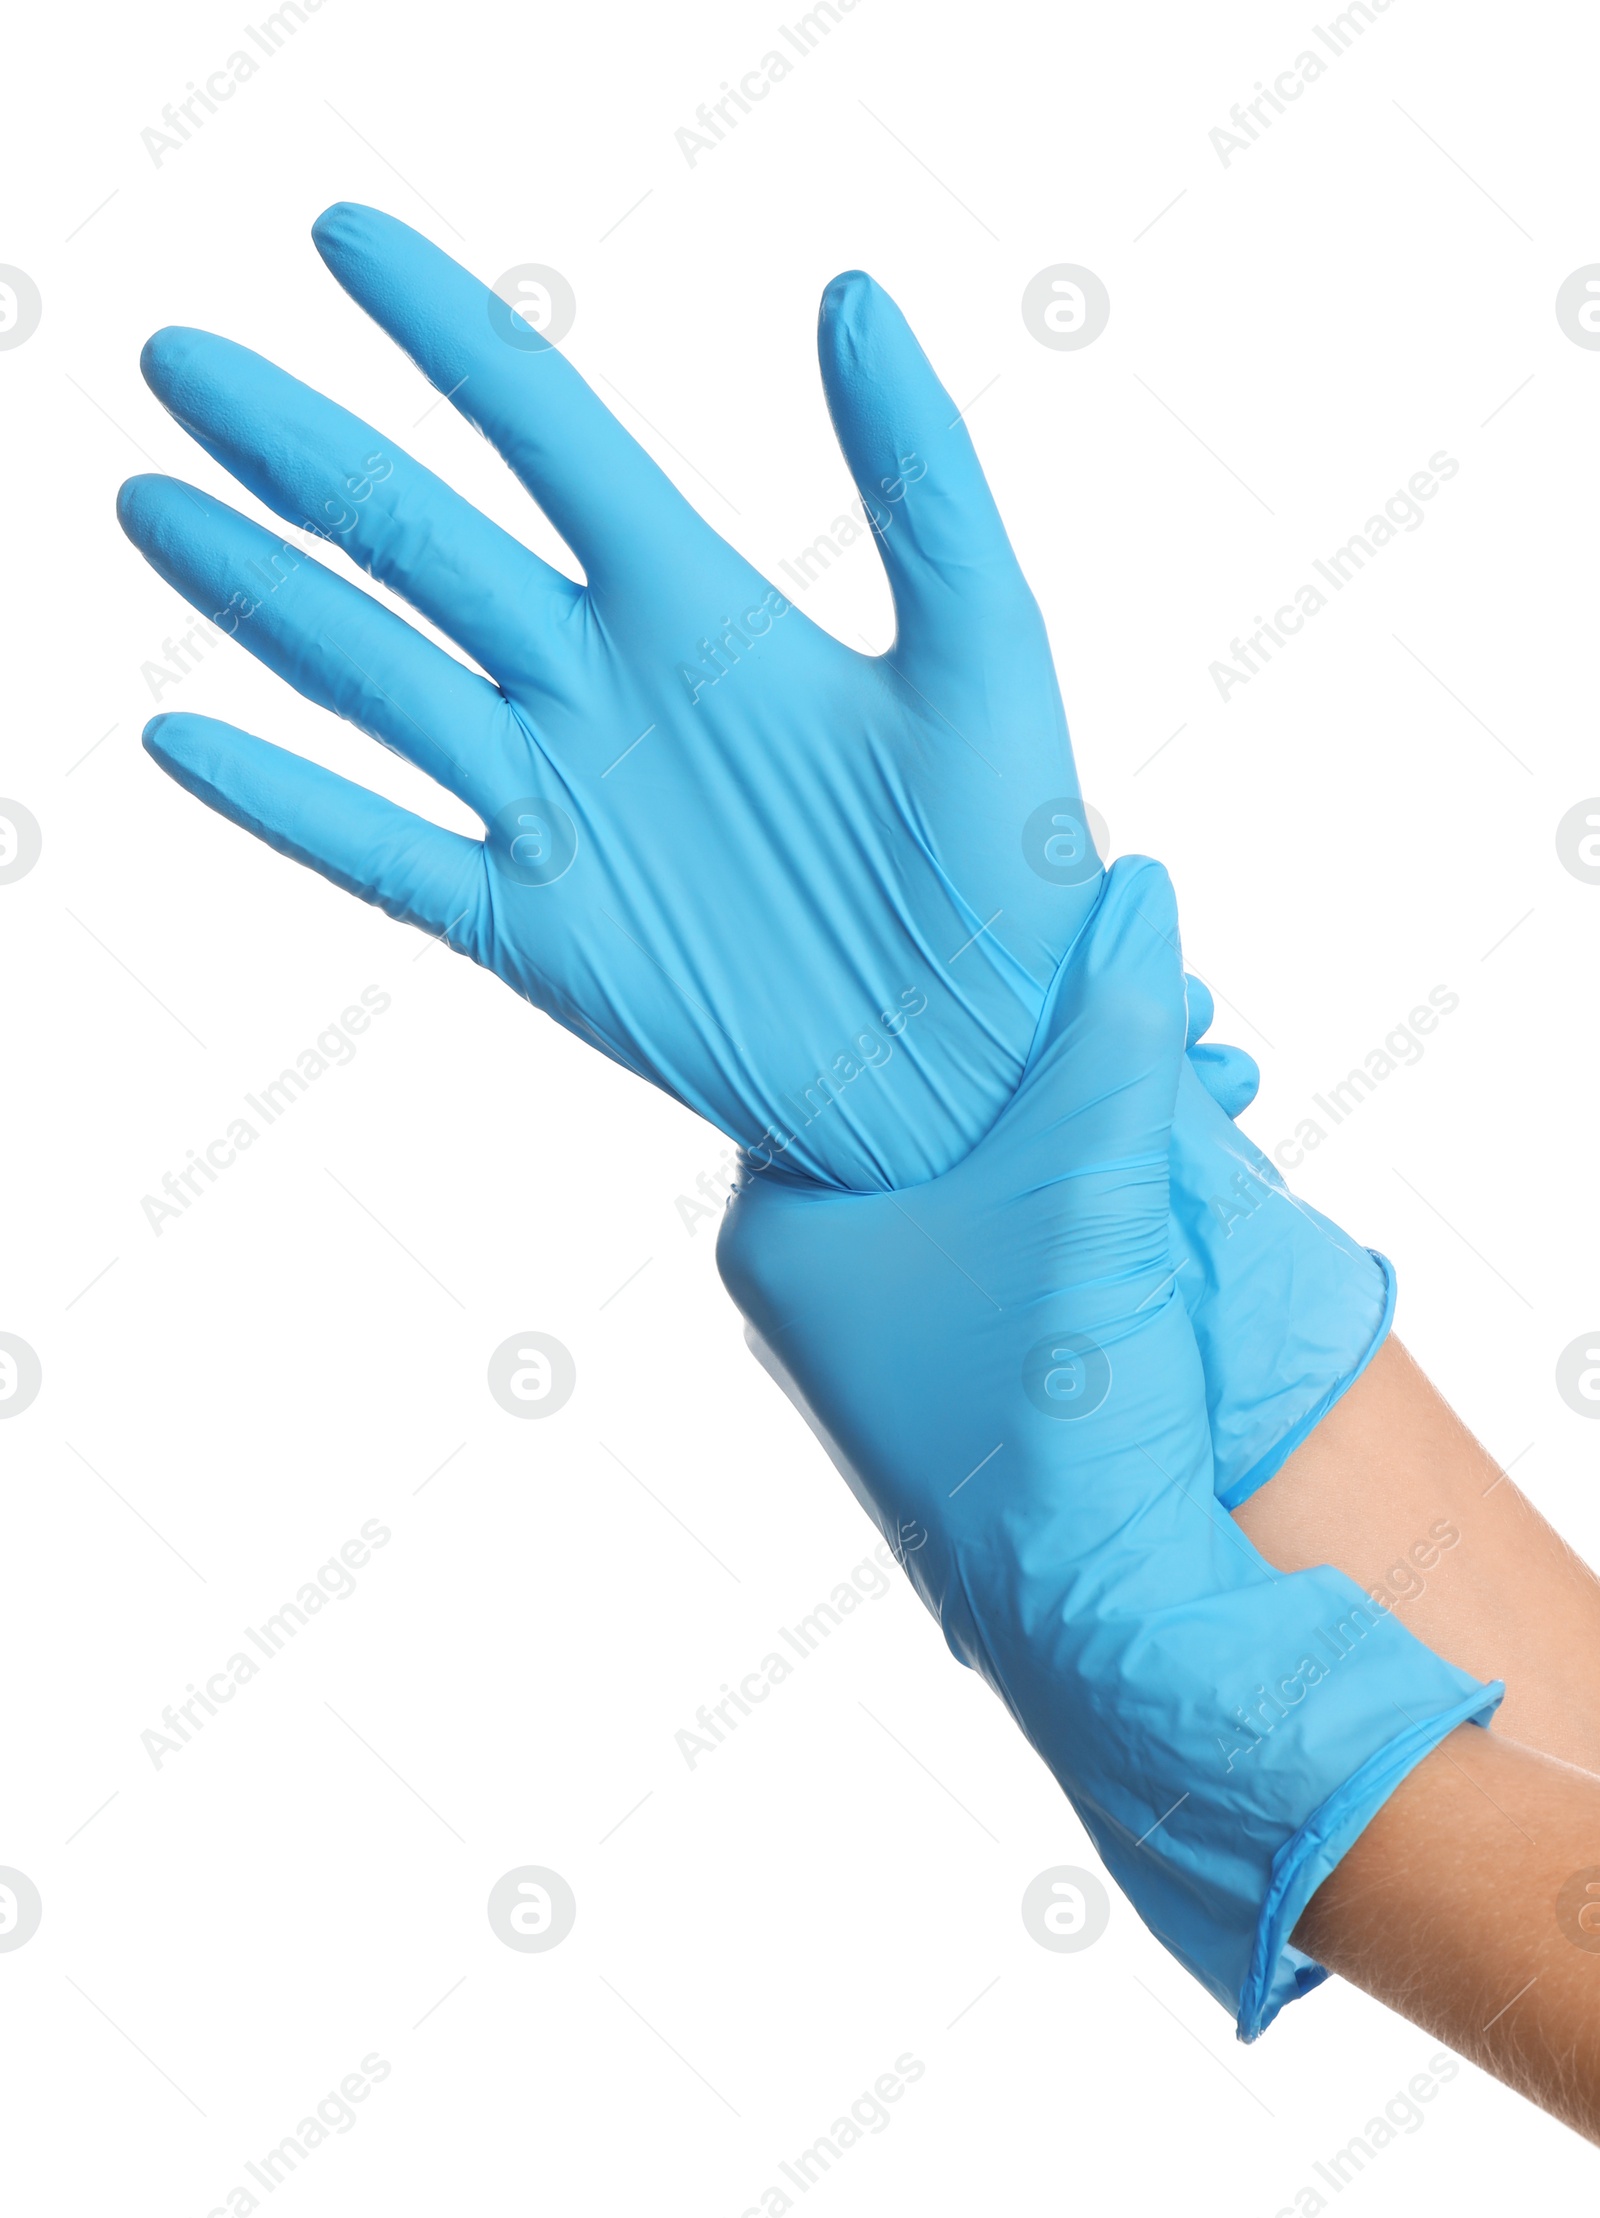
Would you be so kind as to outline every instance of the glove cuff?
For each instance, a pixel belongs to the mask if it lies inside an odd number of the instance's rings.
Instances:
[[[1249,1971],[1239,1996],[1236,2024],[1240,2041],[1253,2042],[1272,2022],[1284,2005],[1315,1988],[1329,1975],[1325,1969],[1293,1945],[1290,1936],[1311,1898],[1403,1780],[1451,1731],[1468,1722],[1486,1726],[1505,1693],[1503,1681],[1483,1683],[1424,1723],[1414,1722],[1360,1766],[1282,1846],[1273,1860],[1271,1884],[1260,1914]]]
[[[1393,1263],[1380,1251],[1370,1248],[1365,1251],[1377,1266],[1383,1281],[1382,1309],[1363,1352],[1329,1384],[1296,1421],[1242,1475],[1225,1484],[1220,1466],[1218,1500],[1232,1512],[1274,1477],[1291,1456],[1363,1374],[1392,1330],[1397,1296],[1397,1279]]]

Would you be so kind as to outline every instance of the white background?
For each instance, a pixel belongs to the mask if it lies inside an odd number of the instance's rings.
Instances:
[[[1304,1192],[1398,1262],[1401,1334],[1519,1483],[1594,1558],[1596,1434],[1554,1392],[1556,1355],[1596,1322],[1592,1048],[1599,892],[1561,868],[1555,824],[1598,787],[1592,641],[1600,361],[1557,328],[1557,284],[1600,253],[1592,106],[1600,33],[1576,11],[1398,0],[1257,144],[1223,168],[1207,133],[1311,43],[1311,13],[1263,5],[1058,8],[865,0],[727,142],[689,168],[672,134],[775,43],[776,11],[734,6],[550,9],[330,0],[220,115],[155,167],[139,133],[243,41],[229,6],[27,11],[10,29],[0,255],[39,284],[44,322],[0,362],[7,793],[43,823],[43,861],[0,895],[9,1081],[0,1323],[40,1351],[44,1391],[0,1436],[5,1724],[0,1856],[42,1891],[39,1934],[0,1962],[0,2066],[16,2209],[207,2214],[369,2052],[392,2074],[272,2199],[295,2211],[747,2211],[862,2089],[912,2051],[926,2073],[804,2201],[832,2210],[1278,2213],[1436,2051],[1425,2035],[1333,1983],[1249,2050],[1120,1903],[1093,1950],[1047,1954],[1018,1915],[1037,1871],[1095,1859],[1053,1783],[897,1580],[691,1773],[673,1735],[864,1558],[875,1535],[743,1345],[703,1224],[692,1238],[676,1206],[724,1143],[468,968],[209,816],[139,752],[148,662],[190,618],[114,525],[117,481],[153,463],[254,506],[163,416],[137,374],[142,338],[171,320],[229,333],[356,408],[547,554],[554,539],[491,454],[333,284],[306,233],[333,198],[388,206],[488,278],[527,260],[556,265],[579,299],[568,353],[645,412],[632,426],[739,549],[769,570],[823,531],[849,497],[814,369],[815,301],[836,269],[868,267],[909,313],[971,427],[1051,629],[1084,780],[1120,851],[1161,855],[1177,880],[1189,953],[1266,1075],[1247,1129],[1269,1146],[1437,984],[1461,1007],[1297,1175]],[[1467,2066],[1345,2194],[1367,2211],[1560,2203],[1593,2188],[1590,2151]],[[339,1068],[158,1239],[139,1202],[370,983],[394,1003]],[[455,804],[224,645],[160,704],[224,715],[469,829]],[[1441,448],[1460,474],[1266,673],[1222,703],[1207,668]],[[158,1773],[139,1737],[371,1517],[393,1533],[357,1583]],[[529,1328],[571,1347],[578,1392],[548,1423],[518,1424],[485,1391],[488,1352]],[[525,1862],[566,1875],[579,1918],[559,1950],[516,1955],[489,1931],[488,1887]],[[1082,353],[1039,346],[1018,312],[1026,280],[1062,260],[1103,276],[1111,325]],[[864,545],[805,604],[841,635],[888,642],[887,592]]]

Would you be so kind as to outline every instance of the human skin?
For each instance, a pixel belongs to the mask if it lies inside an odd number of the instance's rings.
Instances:
[[[1265,1557],[1284,1571],[1330,1562],[1386,1597],[1416,1636],[1479,1677],[1504,1680],[1507,1693],[1490,1729],[1463,1726],[1432,1752],[1392,1796],[1308,1905],[1293,1938],[1310,1956],[1426,2029],[1591,2139],[1600,2142],[1600,1764],[1600,1583],[1455,1416],[1402,1346],[1391,1338],[1362,1377],[1271,1482],[1234,1514]]]
[[[1592,2140],[1600,2137],[1600,1779],[1491,1730],[1459,1727],[1404,1781],[1308,1904],[1293,1937],[1309,1955],[1404,2015]]]
[[[1565,1543],[1455,1415],[1398,1341],[1390,1337],[1363,1375],[1271,1481],[1235,1512],[1237,1523],[1267,1559],[1285,1572],[1331,1563],[1383,1598],[1417,1637],[1479,1678],[1504,1680],[1507,1690],[1492,1729],[1536,1751],[1600,1775],[1600,1580]]]

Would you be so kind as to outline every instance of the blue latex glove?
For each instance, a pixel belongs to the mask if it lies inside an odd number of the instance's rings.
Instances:
[[[1395,1276],[1388,1258],[1361,1245],[1291,1191],[1277,1168],[1233,1122],[1255,1097],[1260,1071],[1244,1050],[1202,1042],[1213,1015],[1212,995],[1200,980],[1188,978],[1190,1049],[1174,1112],[1171,1160],[1174,1259],[1205,1367],[1218,1498],[1231,1510],[1269,1480],[1361,1373],[1388,1334],[1394,1314]]]
[[[894,587],[898,637],[881,658],[841,644],[793,606],[703,520],[565,360],[480,283],[413,231],[376,211],[340,205],[320,218],[314,238],[337,278],[502,453],[584,566],[581,588],[493,525],[389,439],[244,349],[195,331],[164,331],[145,348],[145,374],[164,403],[209,452],[281,516],[324,533],[458,642],[489,676],[479,676],[345,581],[208,495],[155,476],[125,485],[119,509],[126,530],[169,583],[309,698],[347,717],[448,787],[484,821],[485,844],[447,833],[322,770],[205,718],[157,718],[145,743],[181,783],[279,848],[491,967],[519,992],[735,1138],[825,1184],[866,1190],[917,1183],[951,1166],[989,1129],[1020,1078],[1046,987],[1098,887],[1048,641],[961,420],[894,304],[863,274],[836,278],[823,299],[819,346],[829,406]]]
[[[893,586],[898,636],[887,656],[863,655],[826,635],[708,527],[560,354],[448,257],[393,218],[345,204],[323,215],[314,237],[332,272],[506,458],[581,561],[588,584],[578,587],[476,511],[393,441],[247,350],[197,331],[167,330],[149,341],[142,366],[157,396],[214,458],[281,517],[326,538],[459,643],[482,677],[352,584],[207,493],[155,476],[129,481],[118,510],[132,540],[185,598],[296,687],[422,767],[481,817],[485,842],[450,833],[329,772],[207,717],[157,716],[144,743],[187,789],[285,853],[476,958],[563,1024],[703,1114],[754,1154],[828,1186],[867,1190],[916,1185],[955,1164],[991,1128],[1024,1069],[1048,985],[1100,886],[1045,633],[958,413],[891,300],[859,272],[835,280],[824,295],[818,346],[828,405]],[[1232,1187],[1242,1143],[1199,1085],[1185,1083],[1175,1132],[1184,1295],[1197,1309],[1227,1500],[1249,1492],[1358,1371],[1387,1325],[1387,1285],[1366,1252],[1273,1192],[1241,1233]]]
[[[1200,1359],[1169,1251],[1168,1150],[1183,1055],[1185,1008],[1171,885],[1157,864],[1117,862],[1098,906],[1052,987],[1026,1075],[991,1133],[957,1168],[910,1193],[848,1196],[761,1176],[745,1179],[723,1223],[718,1262],[767,1362],[809,1418],[962,1659],[986,1677],[1070,1797],[1108,1867],[1153,1931],[1253,2036],[1323,1974],[1288,1938],[1310,1896],[1410,1768],[1461,1722],[1488,1719],[1501,1695],[1435,1655],[1335,1569],[1275,1574],[1214,1500],[1210,1434]]]

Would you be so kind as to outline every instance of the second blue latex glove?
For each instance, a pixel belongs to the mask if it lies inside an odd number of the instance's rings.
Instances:
[[[1025,1078],[991,1134],[954,1170],[910,1193],[843,1196],[761,1176],[746,1178],[724,1222],[718,1262],[765,1361],[803,1411],[962,1659],[987,1679],[1070,1797],[1108,1867],[1157,1936],[1232,2013],[1245,2039],[1324,1975],[1290,1940],[1308,1899],[1407,1772],[1456,1725],[1489,1717],[1501,1693],[1445,1662],[1332,1568],[1277,1575],[1215,1502],[1205,1386],[1169,1243],[1169,1150],[1184,1047],[1184,1005],[1171,886],[1157,865],[1120,861],[1052,990]]]

